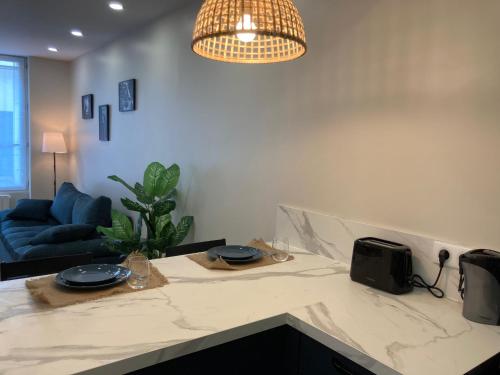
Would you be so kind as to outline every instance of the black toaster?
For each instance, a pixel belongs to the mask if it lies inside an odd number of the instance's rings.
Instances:
[[[393,294],[403,294],[412,291],[413,288],[410,281],[412,274],[412,256],[411,249],[404,245],[380,239],[370,237],[356,240],[354,244],[350,275],[352,280]]]

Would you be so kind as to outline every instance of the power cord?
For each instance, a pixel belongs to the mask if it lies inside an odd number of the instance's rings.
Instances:
[[[463,267],[461,261],[459,261],[459,280],[458,291],[462,300],[464,299],[465,288],[464,285],[465,280]]]
[[[431,285],[425,282],[421,276],[417,274],[412,275],[410,280],[410,284],[414,287],[419,288],[425,288],[435,297],[441,299],[446,295],[443,290],[436,286],[438,283],[444,267],[445,262],[449,259],[450,255],[448,250],[444,249],[439,252],[439,262],[440,268],[435,282]]]

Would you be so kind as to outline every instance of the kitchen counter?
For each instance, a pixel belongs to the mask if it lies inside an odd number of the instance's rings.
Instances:
[[[402,297],[387,294],[350,281],[346,264],[309,253],[295,253],[295,261],[238,272],[207,270],[185,257],[168,258],[154,261],[159,270],[168,277],[170,284],[161,288],[116,296],[97,301],[55,309],[44,307],[33,302],[22,280],[0,282],[0,374],[67,374],[81,372],[87,374],[111,374],[135,370],[285,324],[290,325],[378,374],[441,374],[463,374],[496,354],[500,348],[500,327],[486,326],[467,321],[461,316],[461,304],[447,300],[437,300],[421,289]]]

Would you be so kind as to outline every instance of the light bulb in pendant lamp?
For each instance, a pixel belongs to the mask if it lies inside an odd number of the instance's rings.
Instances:
[[[199,55],[210,59],[227,62],[256,64],[282,62],[296,59],[304,55],[307,50],[305,33],[303,23],[298,10],[291,0],[204,0],[196,20],[193,33],[192,50]]]
[[[239,31],[236,35],[239,40],[245,43],[252,42],[256,37],[255,33],[249,31],[256,30],[256,25],[252,21],[250,14],[244,14],[236,26],[236,30]]]

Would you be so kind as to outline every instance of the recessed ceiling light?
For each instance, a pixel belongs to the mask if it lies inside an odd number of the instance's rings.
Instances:
[[[70,32],[73,36],[78,37],[83,37],[83,34],[81,30],[77,29],[72,29]]]
[[[110,8],[116,11],[122,11],[124,8],[123,4],[119,2],[115,1],[111,1],[113,2],[109,2],[108,4]]]
[[[48,48],[47,47],[48,51],[53,52],[58,52],[58,49],[55,47],[51,47],[53,46],[49,47]]]

